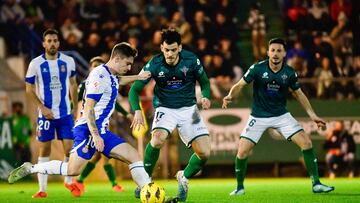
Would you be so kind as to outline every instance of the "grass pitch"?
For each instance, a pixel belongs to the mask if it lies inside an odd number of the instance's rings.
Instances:
[[[313,194],[311,190],[310,178],[274,178],[250,179],[245,179],[245,184],[246,192],[244,196],[231,196],[227,195],[235,188],[236,183],[236,179],[195,179],[190,181],[189,190],[188,203],[216,203],[220,202],[229,203],[242,202],[246,203],[253,202],[297,202],[301,203],[316,202],[326,203],[335,202],[360,202],[360,178],[346,179],[348,178],[339,178],[334,180],[322,179],[322,183],[335,186],[335,191],[325,194]],[[32,199],[31,197],[38,189],[38,184],[35,181],[31,182],[21,182],[10,185],[4,182],[0,183],[0,203],[9,202],[54,202],[58,203],[75,202],[99,202],[136,203],[141,201],[134,198],[134,192],[135,184],[131,181],[123,181],[119,183],[127,190],[123,193],[116,193],[111,191],[110,183],[106,182],[86,182],[86,192],[79,198],[75,198],[71,196],[70,192],[66,190],[62,183],[58,182],[49,183],[48,188],[48,198],[44,199]],[[167,195],[171,196],[175,196],[177,192],[177,182],[174,180],[160,180],[156,182],[164,187]]]

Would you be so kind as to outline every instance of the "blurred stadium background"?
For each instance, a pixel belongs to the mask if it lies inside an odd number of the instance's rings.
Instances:
[[[6,179],[9,171],[21,163],[16,158],[16,146],[13,139],[11,104],[15,102],[23,102],[26,114],[31,118],[33,126],[30,143],[32,162],[36,163],[37,155],[35,108],[26,98],[25,93],[24,77],[30,60],[43,52],[41,34],[47,28],[54,28],[59,30],[62,36],[60,50],[74,57],[77,63],[78,83],[88,75],[88,59],[99,54],[107,59],[113,45],[125,40],[138,49],[140,54],[130,74],[136,74],[153,55],[159,52],[160,34],[161,29],[170,26],[177,26],[181,33],[184,47],[193,51],[200,57],[211,81],[213,104],[210,110],[201,112],[211,133],[212,154],[208,164],[198,177],[205,178],[227,177],[234,178],[234,162],[239,134],[250,112],[252,92],[250,88],[245,90],[232,107],[227,110],[220,109],[222,97],[227,94],[229,89],[253,63],[266,58],[267,41],[273,37],[284,37],[288,43],[288,51],[287,62],[297,70],[304,92],[308,95],[318,115],[329,121],[327,130],[318,130],[293,98],[288,101],[288,110],[300,120],[306,132],[311,134],[319,161],[320,176],[329,176],[325,161],[326,150],[322,147],[326,139],[331,133],[336,121],[343,121],[346,129],[353,138],[358,147],[360,143],[360,6],[358,0],[261,0],[257,1],[223,0],[26,0],[3,0],[0,4],[0,137],[0,179]],[[306,172],[303,166],[300,152],[296,146],[284,140],[275,132],[269,132],[264,135],[252,153],[247,177],[307,177]],[[176,136],[172,136],[162,151],[155,178],[172,178],[178,169],[186,164],[190,153]],[[113,129],[141,151],[149,139],[149,132],[140,140],[131,135],[128,121],[119,115],[114,115],[112,122]],[[142,102],[149,124],[152,119],[152,89],[150,87],[143,92]],[[127,166],[119,162],[114,162],[119,179],[129,179],[130,175]],[[130,86],[123,86],[118,100],[129,110],[127,94]],[[62,158],[62,150],[58,142],[53,142],[52,158]],[[107,180],[103,170],[96,170],[88,180]],[[355,176],[359,175],[360,153],[357,149],[355,157]],[[348,176],[346,172],[338,174]]]

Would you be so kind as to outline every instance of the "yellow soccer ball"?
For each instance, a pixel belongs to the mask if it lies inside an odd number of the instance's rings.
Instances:
[[[163,203],[165,199],[165,191],[162,187],[157,184],[152,182],[146,185],[141,189],[140,198],[141,202],[144,203]]]

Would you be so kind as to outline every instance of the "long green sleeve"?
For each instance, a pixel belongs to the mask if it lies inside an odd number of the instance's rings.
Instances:
[[[129,114],[128,113],[117,101],[115,104],[115,110],[119,112],[120,113],[125,117]]]
[[[143,82],[139,81],[135,81],[132,86],[129,92],[129,100],[131,107],[133,111],[140,110],[140,106],[139,101],[140,103],[139,96],[140,92],[142,91],[145,86],[145,84]]]
[[[84,80],[79,86],[78,89],[78,101],[82,101],[85,90],[86,85]]]
[[[211,95],[210,84],[209,80],[205,72],[203,72],[200,76],[198,80],[199,83],[201,88],[202,97],[204,97],[210,99]]]

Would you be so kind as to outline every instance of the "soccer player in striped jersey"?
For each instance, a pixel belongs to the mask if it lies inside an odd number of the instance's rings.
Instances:
[[[78,177],[74,180],[75,182],[81,190],[83,193],[85,187],[83,183],[86,177],[89,175],[101,158],[103,158],[104,166],[103,166],[106,173],[112,185],[112,190],[116,192],[124,192],[125,190],[117,183],[115,171],[111,164],[109,163],[109,159],[105,156],[101,155],[101,153],[97,152],[96,152],[92,158],[86,165],[84,169]],[[86,84],[86,80],[85,80],[79,85],[78,96],[78,109],[81,109],[83,104],[84,94],[86,90],[85,88]],[[101,56],[96,56],[91,59],[89,63],[89,68],[90,72],[96,67],[101,65],[105,63],[105,62]],[[125,110],[116,100],[115,106],[115,110],[131,121],[132,121],[133,117],[133,115]],[[81,115],[81,112],[79,112],[78,115]]]
[[[75,63],[72,57],[66,55],[57,51],[60,45],[59,40],[59,35],[57,31],[53,29],[48,29],[43,34],[43,45],[45,53],[35,58],[31,61],[25,78],[26,84],[26,91],[29,97],[38,108],[37,133],[37,140],[40,142],[39,151],[38,163],[48,162],[51,151],[51,142],[55,137],[55,131],[58,139],[62,141],[65,157],[64,162],[68,162],[69,158],[69,153],[73,144],[73,136],[72,129],[74,124],[69,93],[70,93],[74,108],[74,112],[76,112],[77,104],[77,91]],[[31,197],[35,198],[47,198],[47,178],[47,174],[38,174],[39,187],[39,191]],[[64,182],[67,189],[71,181],[71,177],[66,176]]]
[[[33,164],[26,162],[21,166],[13,170],[9,175],[8,182],[12,183],[30,174],[35,173],[76,176],[79,175],[85,166],[95,153],[97,151],[110,158],[114,158],[123,161],[128,164],[133,179],[140,188],[151,182],[149,175],[145,171],[143,163],[136,149],[127,143],[121,138],[111,132],[107,129],[110,117],[114,110],[116,97],[118,93],[118,88],[119,84],[125,84],[137,80],[147,80],[151,75],[149,71],[142,71],[139,75],[127,76],[123,76],[131,67],[137,54],[137,50],[133,48],[127,43],[118,43],[113,49],[110,58],[108,62],[97,67],[91,72],[86,82],[86,92],[85,101],[81,117],[77,121],[73,130],[75,136],[73,148],[70,154],[70,158],[69,163],[58,160],[54,160],[43,163]],[[74,194],[81,195],[81,191],[77,185],[73,183],[71,185]]]

